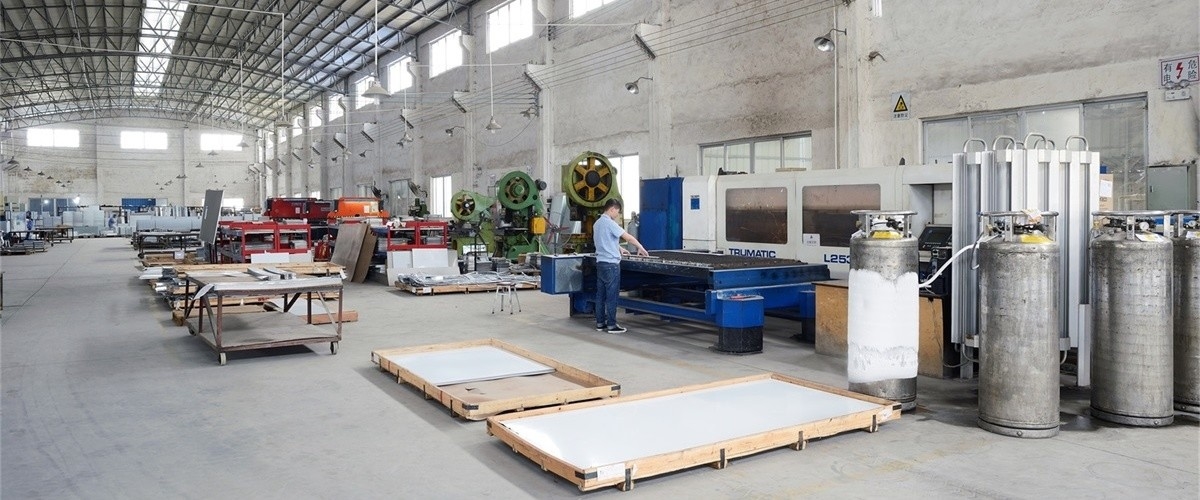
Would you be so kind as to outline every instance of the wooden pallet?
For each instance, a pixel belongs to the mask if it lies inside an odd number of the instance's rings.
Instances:
[[[253,304],[229,306],[224,306],[223,314],[237,314],[257,312],[264,312],[265,310],[262,304]],[[196,307],[191,310],[190,314],[185,317],[183,308],[177,308],[172,310],[172,320],[176,326],[184,326],[186,319],[197,318],[199,314],[203,311],[202,308]]]
[[[402,283],[397,283],[396,288],[415,295],[432,295],[456,293],[468,293],[495,292],[498,285],[494,283],[478,284],[454,284],[430,286],[418,286]],[[537,289],[539,285],[526,282],[514,283],[513,289],[520,290]]]
[[[481,339],[450,343],[412,347],[374,350],[371,355],[372,361],[382,369],[396,376],[398,383],[408,383],[424,393],[428,399],[435,399],[451,410],[451,415],[457,415],[469,420],[480,420],[500,413],[619,396],[621,385],[547,357],[495,339]],[[537,375],[440,386],[432,384],[392,361],[392,357],[420,353],[467,348],[477,346],[492,346],[553,368],[556,372]]]
[[[487,421],[488,432],[543,468],[575,484],[584,491],[615,485],[623,490],[632,489],[634,480],[705,465],[720,469],[725,467],[730,459],[788,446],[803,451],[809,440],[855,430],[877,431],[881,423],[900,418],[901,411],[898,403],[778,374],[769,373],[759,375],[606,400],[581,403],[490,417]],[[702,420],[719,413],[719,399],[702,399],[702,408],[690,408],[677,402],[680,395],[738,384],[757,383],[764,380],[773,380],[855,400],[854,406],[859,408],[846,413],[834,408],[827,411],[837,416],[816,418],[812,421],[798,421],[781,427],[719,440],[709,441],[684,449],[672,449],[655,455],[624,459],[616,463],[583,467],[574,465],[561,458],[563,447],[553,446],[539,448],[530,437],[561,444],[556,438],[583,435],[582,443],[604,442],[605,436],[617,433],[636,436],[638,421],[677,422],[679,429],[703,429]],[[516,429],[522,428],[521,419],[532,424],[539,416],[566,417],[576,411],[576,423],[557,421],[555,425],[571,429],[582,424],[578,430],[560,430],[549,434],[533,431],[522,437]],[[626,425],[610,419],[598,424],[586,425],[587,417],[596,418],[597,412],[586,410],[611,405],[622,405],[630,402]],[[666,415],[646,410],[645,399],[667,398],[672,414]],[[732,405],[723,409],[738,408],[760,415],[768,412]],[[588,455],[601,456],[603,451],[589,448]],[[711,421],[711,427],[715,429],[729,422]]]
[[[333,322],[354,322],[358,321],[358,313],[354,310],[343,310],[340,316],[331,303],[330,307],[331,311],[326,312],[320,300],[314,298],[312,301],[313,306],[312,319],[311,324],[318,325],[329,324]],[[304,305],[297,302],[288,312],[294,315],[307,318],[307,309]],[[267,310],[282,311],[282,299],[274,298],[264,304]],[[332,300],[328,295],[326,301]],[[335,295],[337,292],[329,292]]]

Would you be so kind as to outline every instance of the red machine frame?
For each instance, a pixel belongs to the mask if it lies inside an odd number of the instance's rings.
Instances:
[[[448,221],[403,221],[401,227],[389,227],[387,230],[386,251],[399,251],[417,249],[446,248],[450,246]],[[440,235],[441,243],[427,243],[428,239],[435,234]],[[405,239],[411,243],[400,243],[401,235],[409,235]]]
[[[217,247],[219,259],[228,259],[233,262],[249,262],[253,254],[270,253],[278,253],[299,254],[306,253],[313,248],[310,225],[306,223],[289,224],[272,221],[226,221],[220,223]],[[253,241],[255,236],[267,235],[271,245],[267,247],[258,241]],[[300,234],[305,242],[304,248],[295,248],[292,243],[301,239]],[[248,238],[254,247],[248,247]]]

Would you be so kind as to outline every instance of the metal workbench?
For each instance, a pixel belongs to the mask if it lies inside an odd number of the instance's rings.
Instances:
[[[249,274],[232,276],[227,273],[197,273],[187,275],[188,300],[183,317],[190,318],[192,309],[199,306],[201,310],[195,318],[186,320],[189,332],[201,338],[217,352],[220,365],[226,364],[226,352],[329,342],[331,353],[336,354],[342,333],[341,321],[343,310],[343,283],[339,277],[319,277],[284,279],[263,281]],[[229,314],[224,312],[224,306],[244,297],[273,297],[283,296],[284,306],[282,311]],[[314,326],[312,301],[315,296],[321,303],[330,321],[328,326]],[[303,295],[308,309],[305,317],[295,316],[289,312]],[[338,294],[336,316],[326,301],[326,294],[334,292]]]
[[[718,329],[718,341],[713,347],[718,351],[738,354],[760,352],[762,348],[762,327],[767,313],[802,320],[802,331],[812,333],[815,314],[815,298],[812,282],[830,279],[828,267],[822,264],[810,264],[795,260],[738,256],[717,253],[673,250],[652,251],[649,257],[629,256],[621,261],[621,290],[629,292],[618,299],[618,307],[629,311],[716,325]],[[594,255],[543,257],[543,291],[550,293],[570,293],[570,311],[572,315],[592,313],[595,292]],[[570,277],[578,272],[582,279]],[[547,266],[546,262],[560,262]]]

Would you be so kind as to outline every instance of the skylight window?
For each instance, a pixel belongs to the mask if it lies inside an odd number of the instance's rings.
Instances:
[[[189,3],[185,0],[146,0],[139,37],[139,51],[148,54],[136,56],[137,71],[134,77],[133,88],[134,95],[138,97],[153,97],[160,94],[172,51],[182,19],[186,13]]]

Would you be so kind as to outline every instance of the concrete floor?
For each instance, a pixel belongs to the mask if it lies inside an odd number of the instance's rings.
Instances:
[[[568,319],[566,297],[521,292],[523,312],[492,316],[489,294],[413,297],[377,284],[347,284],[346,305],[360,312],[360,322],[347,324],[339,355],[330,355],[326,344],[230,355],[228,366],[218,366],[213,350],[171,322],[169,312],[136,277],[132,250],[125,239],[97,239],[57,245],[45,254],[3,257],[5,297],[0,329],[3,398],[0,404],[0,495],[4,498],[550,498],[582,495],[573,485],[542,470],[486,434],[484,424],[450,418],[447,410],[377,369],[369,357],[374,349],[489,337],[503,339],[620,383],[626,395],[770,371],[842,386],[845,362],[788,339],[797,325],[784,321],[770,323],[763,355],[723,356],[705,348],[716,338],[710,329],[643,317],[622,318],[630,333],[617,336],[592,332],[590,319]],[[606,488],[586,496],[678,498],[912,497],[957,498],[1197,498],[1200,433],[1194,418],[1180,418],[1168,428],[1138,429],[1100,423],[1086,416],[1087,391],[1063,388],[1063,433],[1047,441],[1005,438],[977,429],[973,383],[921,378],[918,409],[872,434],[856,431],[812,442],[804,452],[781,449],[735,460],[724,470],[701,467],[638,482],[631,493]]]

